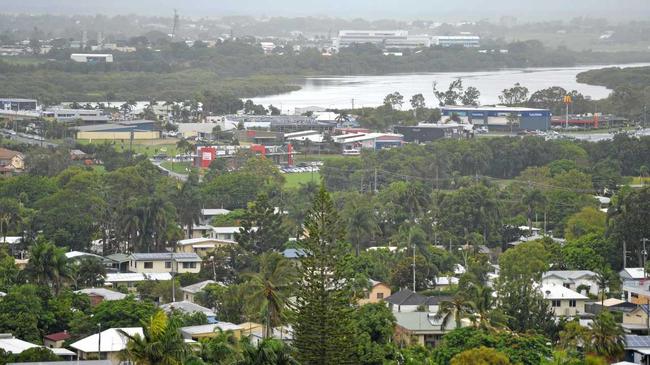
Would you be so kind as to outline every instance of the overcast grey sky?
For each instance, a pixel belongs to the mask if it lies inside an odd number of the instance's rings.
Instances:
[[[21,0],[0,0],[0,12],[21,13],[86,14],[122,14],[135,13],[145,15],[170,15],[175,7],[184,16],[212,16],[233,15],[278,16],[326,15],[350,18],[354,17],[373,18],[417,18],[458,20],[463,19],[498,18],[504,14],[527,20],[559,19],[578,16],[605,17],[612,19],[640,19],[650,17],[650,0],[454,0],[255,0]]]

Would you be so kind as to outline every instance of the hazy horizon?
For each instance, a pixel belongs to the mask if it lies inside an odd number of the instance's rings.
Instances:
[[[493,0],[487,7],[484,0],[463,0],[452,3],[445,1],[404,0],[397,2],[386,0],[329,0],[249,0],[227,1],[203,0],[113,0],[109,2],[91,0],[87,1],[71,0],[26,0],[22,2],[5,2],[2,6],[0,12],[9,13],[82,15],[95,14],[105,14],[110,15],[131,14],[161,16],[170,16],[176,8],[182,17],[212,17],[242,15],[259,17],[264,16],[330,16],[334,17],[375,19],[380,18],[458,20],[497,19],[502,16],[513,16],[524,21],[558,20],[581,16],[588,17],[603,17],[612,21],[628,19],[642,19],[650,16],[650,7],[647,0],[574,0],[570,2],[562,0],[549,0],[542,2],[526,2],[511,0]]]

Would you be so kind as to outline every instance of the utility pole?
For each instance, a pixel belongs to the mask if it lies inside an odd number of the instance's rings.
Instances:
[[[412,270],[413,278],[413,292],[416,292],[416,254],[415,245],[410,241],[412,241],[411,232],[411,228],[409,228],[409,244],[412,244],[413,254],[413,266]]]
[[[98,323],[98,360],[101,360],[101,334],[102,328],[101,323]]]
[[[171,265],[172,263],[171,271],[172,291],[172,301],[173,303],[176,302],[175,289],[175,270],[174,263],[175,265],[174,259],[174,255],[175,247],[173,252],[172,250],[171,257]]]
[[[624,270],[627,266],[627,258],[626,243],[624,239],[623,244],[623,268]]]
[[[643,247],[643,252],[642,250],[643,258],[643,271],[644,281],[647,276],[646,267],[647,252],[646,249],[646,243],[648,240],[649,239],[644,237],[641,240]]]
[[[375,166],[374,173],[374,192],[377,193],[378,193],[377,182],[377,169]]]

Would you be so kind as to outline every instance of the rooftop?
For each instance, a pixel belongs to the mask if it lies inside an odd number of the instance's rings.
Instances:
[[[129,282],[133,282],[149,280],[155,280],[164,281],[171,280],[171,275],[168,271],[163,273],[107,273],[106,276],[105,282],[110,283]]]
[[[397,325],[398,325],[410,331],[419,332],[438,332],[443,330],[443,318],[436,318],[436,313],[422,312],[397,312],[393,313],[395,317]]]
[[[119,331],[122,331],[132,336],[138,334],[143,337],[143,331],[141,327],[131,327],[129,328],[112,328],[101,332],[101,348],[98,348],[99,342],[99,334],[94,334],[78,341],[70,345],[70,347],[86,353],[109,352],[119,352],[126,348],[127,338]]]
[[[87,288],[79,290],[74,293],[79,293],[89,295],[94,295],[103,297],[106,301],[120,300],[126,298],[127,295],[122,293],[103,288]]]
[[[394,305],[407,305],[411,306],[430,305],[436,305],[442,301],[449,300],[449,297],[445,296],[426,297],[420,294],[414,292],[408,289],[403,289],[384,299],[385,301]]]
[[[545,298],[543,299],[552,300],[570,299],[579,300],[585,300],[589,299],[588,297],[568,288],[561,285],[546,285],[542,284],[540,290]]]
[[[204,216],[211,216],[222,215],[226,215],[230,213],[230,210],[224,209],[201,209],[201,214]]]
[[[585,270],[558,270],[556,271],[549,271],[543,274],[542,279],[545,279],[553,276],[561,278],[567,281],[573,281],[580,278],[592,278],[597,275],[593,271]]]
[[[202,262],[201,258],[195,253],[175,253],[164,252],[160,253],[135,253],[131,254],[131,258],[136,261],[168,261],[172,260],[180,262]]]
[[[72,360],[68,361],[55,361],[33,362],[9,363],[6,365],[112,365],[112,362],[109,360]]]
[[[60,341],[65,340],[70,338],[72,336],[66,331],[62,332],[59,332],[46,335],[44,338],[51,341]]]
[[[187,301],[182,301],[178,302],[174,302],[165,304],[160,306],[161,309],[168,313],[173,310],[177,310],[186,313],[191,314],[199,312],[203,313],[207,317],[215,317],[216,315],[213,311],[208,308],[203,307],[197,304]]]
[[[183,334],[192,336],[195,335],[200,335],[212,333],[219,329],[224,331],[233,330],[240,330],[243,328],[240,326],[232,323],[226,322],[218,322],[213,324],[183,327],[180,329]]]
[[[4,148],[0,148],[0,159],[10,159],[18,155],[18,156],[22,156],[23,154],[20,152],[11,150]]]
[[[217,282],[213,280],[206,280],[190,285],[181,288],[182,291],[193,294],[197,293],[204,289],[207,286],[211,284],[217,284]]]
[[[636,268],[625,268],[619,273],[623,274],[627,274],[631,279],[639,280],[644,278],[644,270],[641,266]]]
[[[215,238],[192,238],[188,239],[184,239],[177,242],[178,245],[182,246],[189,245],[193,245],[205,243],[234,243],[234,241],[217,239]]]

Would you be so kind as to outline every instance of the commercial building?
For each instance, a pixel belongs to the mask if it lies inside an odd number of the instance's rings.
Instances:
[[[0,110],[10,111],[32,111],[38,109],[38,104],[37,100],[33,99],[9,98],[0,98]]]
[[[48,109],[50,110],[43,111],[41,115],[44,118],[49,118],[54,119],[60,122],[73,122],[80,121],[86,123],[106,123],[110,120],[110,116],[106,114],[101,110],[91,109]]]
[[[380,150],[386,148],[400,147],[403,143],[403,137],[401,134],[381,133],[369,133],[357,135],[355,134],[338,136],[334,139],[336,143],[340,144],[342,149],[343,154],[359,154],[361,149],[365,149]]]
[[[473,129],[471,125],[465,125],[454,123],[441,124],[427,123],[421,123],[416,126],[396,126],[393,131],[396,133],[403,134],[405,142],[420,143],[425,143],[444,138],[468,138],[473,136]]]
[[[432,39],[432,43],[437,46],[444,47],[455,47],[474,48],[480,46],[480,37],[471,35],[461,35],[459,36],[434,36]]]
[[[427,47],[431,47],[431,37],[427,35],[409,35],[409,32],[405,30],[340,30],[338,36],[333,41],[333,47],[336,49],[345,48],[355,44],[365,44],[370,43],[385,48],[410,49]]]
[[[157,139],[161,138],[161,132],[156,126],[154,121],[144,120],[135,120],[131,121],[122,121],[114,123],[91,125],[74,127],[77,131],[77,139],[100,140],[128,140],[132,138],[135,140],[144,140]]]
[[[113,54],[88,54],[74,53],[70,55],[70,59],[75,62],[92,64],[109,63],[113,63]]]
[[[537,130],[544,131],[550,129],[550,122],[551,114],[548,109],[541,109],[514,107],[496,106],[446,106],[441,108],[442,119],[465,124],[471,124],[475,126],[484,126],[491,130],[510,130],[511,128],[515,130]]]

